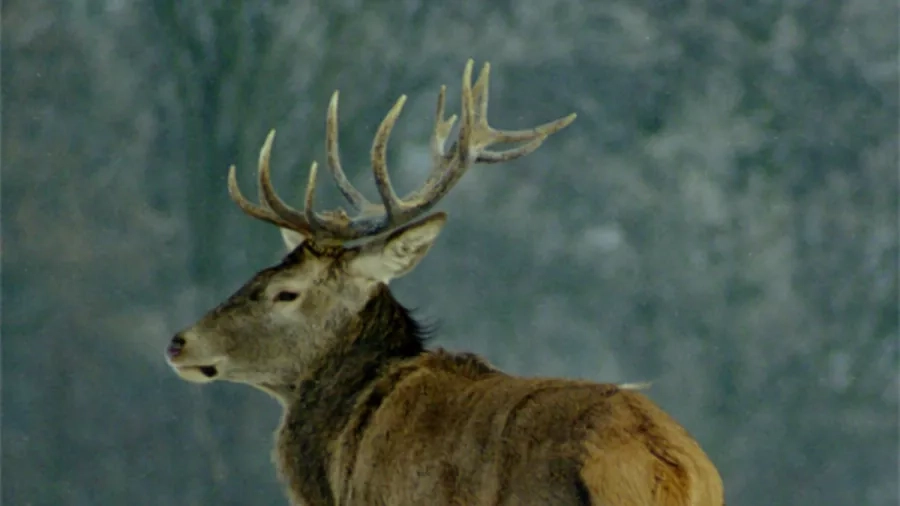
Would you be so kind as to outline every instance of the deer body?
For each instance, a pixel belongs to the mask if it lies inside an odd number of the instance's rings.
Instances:
[[[414,326],[399,325],[385,328],[370,327],[357,337],[359,345],[335,351],[297,390],[296,397],[289,401],[278,433],[275,460],[297,504],[320,505],[505,505],[722,505],[720,485],[716,482],[707,484],[695,477],[715,472],[693,439],[640,393],[608,384],[556,379],[518,378],[498,371],[474,355],[423,350]],[[367,310],[383,312],[374,322],[403,321],[404,310],[383,291]]]
[[[471,86],[471,60],[464,71],[460,136],[448,151],[444,147],[455,118],[443,119],[443,89],[440,95],[432,144],[434,168],[423,189],[398,200],[388,180],[384,149],[404,98],[386,115],[372,146],[372,161],[383,205],[370,204],[344,177],[337,152],[337,94],[331,100],[327,122],[329,167],[342,193],[360,214],[352,219],[342,210],[321,214],[312,211],[316,169],[313,164],[303,212],[289,207],[276,196],[268,178],[272,133],[260,153],[259,180],[264,207],[249,203],[238,191],[233,168],[228,181],[231,195],[246,213],[280,227],[290,252],[279,265],[261,271],[230,298],[174,338],[167,349],[167,360],[183,379],[198,382],[226,380],[252,385],[275,397],[285,408],[273,457],[294,506],[433,505],[723,506],[722,482],[715,467],[688,433],[640,392],[617,385],[549,378],[522,378],[503,373],[475,355],[425,349],[421,327],[391,294],[387,283],[410,272],[429,251],[445,221],[443,212],[420,218],[474,163],[494,163],[518,158],[536,149],[548,136],[571,123],[573,116],[524,131],[499,131],[486,125],[488,66]],[[497,142],[525,142],[521,147],[499,152],[486,149]]]

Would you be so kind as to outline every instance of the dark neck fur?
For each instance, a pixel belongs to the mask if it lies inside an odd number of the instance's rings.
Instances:
[[[278,458],[284,478],[295,493],[300,493],[312,504],[331,504],[331,493],[327,483],[328,444],[336,438],[348,423],[361,394],[381,376],[391,364],[420,354],[423,350],[423,329],[393,297],[386,286],[381,286],[356,320],[347,327],[343,344],[323,357],[316,371],[298,384],[293,398],[287,406],[277,448],[282,453]]]

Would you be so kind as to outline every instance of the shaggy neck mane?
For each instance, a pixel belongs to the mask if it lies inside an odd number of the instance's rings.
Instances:
[[[421,353],[424,347],[423,343],[427,336],[427,332],[420,323],[413,318],[409,311],[396,300],[386,285],[380,285],[373,296],[353,322],[345,330],[345,334],[349,339],[350,353],[365,351],[371,353],[384,354],[395,357],[407,358]]]
[[[355,319],[345,330],[342,343],[322,357],[313,372],[297,384],[292,398],[285,406],[286,410],[278,436],[276,460],[281,474],[291,485],[291,490],[300,491],[314,504],[331,504],[331,492],[328,486],[327,469],[333,442],[351,421],[351,417],[361,414],[355,408],[361,403],[365,403],[365,412],[371,414],[380,406],[382,395],[373,395],[372,388],[393,364],[423,353],[425,333],[421,325],[412,318],[408,310],[395,300],[387,287],[382,285]],[[367,416],[365,420],[353,420],[354,432],[360,436],[368,421]]]
[[[348,395],[363,388],[377,376],[382,368],[398,360],[402,360],[416,356],[423,352],[426,332],[422,325],[413,318],[408,310],[396,300],[385,285],[381,285],[359,314],[341,332],[342,338],[340,343],[318,360],[318,364],[309,375],[301,380],[296,389],[299,394],[310,389],[325,390],[339,396],[334,398],[350,399],[353,395]]]

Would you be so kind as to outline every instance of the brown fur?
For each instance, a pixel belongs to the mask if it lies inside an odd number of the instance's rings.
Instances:
[[[607,384],[556,379],[518,378],[501,372],[474,355],[422,350],[414,323],[385,288],[379,291],[355,322],[353,344],[342,346],[322,360],[320,368],[300,383],[287,407],[277,435],[275,459],[295,504],[431,504],[509,505],[543,504],[576,505],[723,505],[719,474],[687,433],[639,392]]]

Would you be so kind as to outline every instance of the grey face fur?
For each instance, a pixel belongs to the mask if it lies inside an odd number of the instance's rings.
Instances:
[[[377,287],[409,272],[427,253],[445,222],[445,215],[438,213],[359,247],[318,247],[289,232],[284,233],[285,242],[292,251],[280,264],[261,271],[222,304],[208,313],[194,325],[176,335],[168,353],[168,362],[183,379],[196,382],[207,382],[220,379],[250,384],[271,392],[294,382],[305,374],[310,364],[326,350],[340,342],[345,331],[368,301]]]

